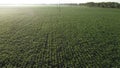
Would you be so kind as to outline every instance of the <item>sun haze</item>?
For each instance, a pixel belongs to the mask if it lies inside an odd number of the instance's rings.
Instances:
[[[109,1],[114,2],[120,2],[120,0],[0,0],[0,4],[51,4],[64,3],[79,3],[92,2],[105,2]]]

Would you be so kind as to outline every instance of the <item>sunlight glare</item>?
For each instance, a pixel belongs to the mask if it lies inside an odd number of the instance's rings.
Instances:
[[[45,4],[58,3],[60,1],[58,0],[0,0],[0,4],[13,4],[17,5],[24,4]]]
[[[0,0],[0,4],[4,5],[5,4],[12,4],[16,5],[27,4],[52,4],[65,3],[79,3],[92,2],[105,2],[109,1],[120,2],[120,0]]]

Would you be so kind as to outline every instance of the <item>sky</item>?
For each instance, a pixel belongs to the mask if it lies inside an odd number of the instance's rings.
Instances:
[[[120,4],[120,0],[0,0],[0,4],[49,4],[62,3],[79,3],[92,2],[108,2],[106,1],[115,2],[119,2]]]

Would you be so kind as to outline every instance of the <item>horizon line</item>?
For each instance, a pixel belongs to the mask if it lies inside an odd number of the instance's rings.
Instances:
[[[90,2],[86,2],[82,3],[18,3],[14,4],[16,3],[11,4],[13,3],[9,4],[10,3],[6,4],[8,3],[4,4],[0,4],[1,5],[52,5],[65,4],[81,4],[88,3]],[[107,2],[113,2],[115,1],[103,1],[99,2],[89,1],[92,2],[96,3]],[[120,2],[115,2],[116,3],[120,3]]]

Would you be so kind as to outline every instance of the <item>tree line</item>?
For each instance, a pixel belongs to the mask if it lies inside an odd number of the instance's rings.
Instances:
[[[97,3],[93,2],[89,2],[87,3],[81,3],[79,4],[73,3],[61,4],[62,5],[71,5],[76,6],[74,5],[85,6],[92,7],[96,7],[109,8],[120,8],[120,3],[114,2],[101,2]]]
[[[109,8],[120,8],[120,3],[114,2],[99,2],[101,3],[88,2],[89,3],[79,4],[82,5],[92,7],[96,7]]]

